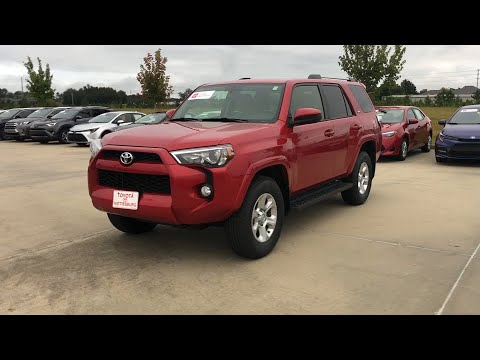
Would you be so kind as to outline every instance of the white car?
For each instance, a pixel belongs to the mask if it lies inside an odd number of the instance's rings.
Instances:
[[[69,143],[85,144],[89,144],[91,140],[100,139],[105,135],[116,129],[117,127],[131,124],[145,115],[144,113],[127,111],[112,111],[97,116],[91,119],[86,123],[73,126],[67,134],[67,139]]]

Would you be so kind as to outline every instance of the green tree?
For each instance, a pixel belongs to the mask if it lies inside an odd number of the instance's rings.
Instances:
[[[404,79],[401,83],[400,85],[402,89],[404,95],[414,95],[418,94],[416,88],[416,87],[410,80],[406,79]]]
[[[187,98],[193,91],[192,89],[188,88],[183,92],[178,92],[178,99],[176,99],[176,106],[179,106],[181,102]]]
[[[42,65],[40,58],[37,58],[38,62],[38,71],[35,70],[33,63],[30,57],[27,57],[27,62],[23,63],[26,68],[29,76],[26,87],[29,92],[33,98],[37,101],[38,105],[43,106],[47,104],[47,100],[53,99],[55,91],[52,87],[52,80],[53,76],[50,72],[49,64],[47,64],[45,70],[43,70]]]
[[[445,106],[454,105],[455,101],[455,95],[452,89],[441,88],[439,93],[435,96],[435,104],[438,106]]]
[[[170,97],[173,92],[173,87],[169,84],[170,76],[166,75],[166,64],[168,60],[167,57],[163,57],[159,48],[153,55],[149,52],[143,60],[145,63],[140,65],[140,71],[137,75],[137,79],[141,85],[142,91],[142,95],[148,99],[153,100],[156,108],[157,103],[162,102],[170,98]]]
[[[431,97],[427,95],[427,97],[425,99],[424,103],[426,107],[433,106],[433,103],[431,98],[429,98]]]
[[[383,98],[383,97],[387,97],[393,95],[399,95],[403,94],[402,89],[395,81],[391,80],[387,80],[381,85],[376,89],[374,93],[375,95],[374,97],[379,100]]]
[[[366,86],[367,92],[372,94],[382,80],[391,81],[395,81],[399,79],[399,74],[402,70],[405,63],[403,59],[406,49],[403,45],[395,45],[393,49],[393,54],[391,54],[392,48],[387,45],[343,45],[344,54],[339,57],[339,64],[342,70],[346,72],[351,77],[361,82]]]
[[[475,104],[480,104],[480,89],[477,89],[473,95],[472,94],[473,101],[474,99]]]

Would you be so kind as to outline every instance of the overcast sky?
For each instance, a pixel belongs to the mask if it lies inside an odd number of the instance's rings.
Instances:
[[[70,87],[78,88],[87,84],[94,86],[110,86],[117,90],[125,90],[127,94],[140,92],[140,86],[136,79],[140,64],[146,54],[161,48],[162,54],[168,58],[167,72],[176,93],[187,88],[194,88],[202,83],[215,81],[230,80],[242,77],[264,78],[305,77],[311,73],[318,73],[324,76],[345,77],[338,64],[338,57],[343,53],[340,45],[150,45],[0,45],[0,88],[6,88],[12,92],[21,90],[21,76],[26,77],[26,70],[23,63],[29,55],[33,60],[39,56],[43,63],[49,63],[53,76],[53,86],[59,93]],[[477,73],[476,69],[480,68],[480,45],[406,45],[405,66],[402,72],[400,81],[406,78],[412,81],[418,89],[437,89],[443,86],[454,88],[477,84]]]

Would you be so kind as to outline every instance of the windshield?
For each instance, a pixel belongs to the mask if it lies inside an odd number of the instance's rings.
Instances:
[[[377,116],[382,123],[383,124],[388,124],[401,123],[404,117],[404,110],[402,109],[381,109],[377,111]]]
[[[108,123],[113,120],[113,119],[119,115],[118,113],[108,112],[109,113],[104,113],[93,118],[88,121],[90,123]]]
[[[159,123],[165,119],[166,115],[166,113],[153,113],[155,114],[151,114],[144,116],[135,122],[135,124],[152,124]]]
[[[7,118],[12,117],[21,110],[17,109],[9,109],[11,110],[6,110],[6,111],[0,114],[0,118]]]
[[[77,109],[68,109],[66,110],[61,111],[57,114],[55,115],[50,119],[58,119],[65,118],[67,119],[72,118],[80,111]]]
[[[284,88],[284,84],[266,83],[229,84],[204,86],[199,88],[193,93],[189,97],[177,110],[171,120],[172,121],[192,118],[193,120],[204,121],[219,119],[217,121],[240,120],[251,122],[258,122],[271,123],[277,120],[282,98]]]
[[[27,116],[27,118],[45,117],[51,113],[52,109],[40,109],[35,111],[34,112]]]
[[[480,108],[464,108],[466,109],[461,109],[455,113],[449,121],[448,123],[451,124],[480,124],[480,114],[479,112]]]

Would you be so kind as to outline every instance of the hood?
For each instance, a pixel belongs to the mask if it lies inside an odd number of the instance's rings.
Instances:
[[[74,131],[85,131],[95,129],[97,129],[103,126],[107,125],[107,123],[86,123],[84,124],[79,124],[74,126],[69,130]]]
[[[447,124],[442,131],[444,135],[450,136],[458,138],[470,139],[471,136],[475,136],[478,139],[480,139],[480,124],[464,124],[466,125],[461,124],[453,125]]]
[[[32,123],[30,122],[41,120],[45,118],[39,117],[32,117],[30,118],[23,118],[11,120],[8,122],[15,123],[20,123],[25,122]]]
[[[164,122],[159,124],[132,128],[128,131],[116,131],[108,135],[104,139],[104,144],[126,146],[155,147],[165,148],[169,151],[188,148],[201,147],[217,145],[224,142],[225,138],[227,143],[235,136],[244,136],[269,126],[272,124],[246,123],[200,122]]]
[[[385,123],[387,124],[382,123],[382,132],[394,131],[399,129],[402,125],[402,123],[395,123],[391,124]]]

